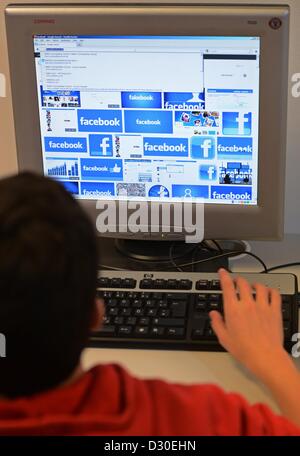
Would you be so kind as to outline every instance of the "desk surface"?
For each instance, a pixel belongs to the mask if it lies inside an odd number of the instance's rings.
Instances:
[[[227,391],[232,391],[240,393],[252,403],[263,402],[277,410],[276,405],[264,387],[260,384],[240,365],[227,353],[149,350],[108,349],[85,349],[82,359],[83,366],[87,369],[98,363],[117,363],[128,369],[131,373],[140,378],[158,378],[177,383],[213,383],[222,387]],[[266,262],[268,267],[280,264],[300,261],[300,235],[288,235],[282,242],[250,242],[251,251],[259,256]],[[261,271],[261,266],[248,256],[230,262],[231,269],[235,272],[256,272]],[[291,272],[296,274],[300,284],[300,266],[275,272]],[[300,371],[300,359],[295,361]]]

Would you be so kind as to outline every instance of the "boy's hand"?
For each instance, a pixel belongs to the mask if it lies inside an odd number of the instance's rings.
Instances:
[[[216,334],[221,345],[239,361],[255,374],[259,376],[267,369],[271,368],[276,359],[281,358],[284,352],[283,347],[283,329],[281,307],[281,297],[278,290],[274,289],[270,289],[261,284],[257,284],[252,287],[244,278],[240,277],[234,281],[226,270],[219,270],[223,295],[224,319],[219,312],[215,311],[210,312],[212,328]],[[256,298],[252,297],[254,289],[256,293]]]

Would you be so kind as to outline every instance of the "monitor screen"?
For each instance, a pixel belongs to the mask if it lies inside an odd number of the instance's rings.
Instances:
[[[212,204],[240,204],[257,205],[258,193],[259,64],[260,37],[206,36],[150,36],[34,35],[34,46],[44,174],[60,180],[72,194],[81,199],[167,200],[173,202],[189,199]]]

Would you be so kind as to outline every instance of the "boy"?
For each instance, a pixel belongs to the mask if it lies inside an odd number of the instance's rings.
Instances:
[[[230,435],[300,435],[300,375],[282,347],[282,326],[279,293],[256,284],[257,301],[253,300],[251,287],[242,277],[235,282],[241,298],[237,298],[235,285],[226,271],[220,272],[224,296],[225,321],[218,312],[211,312],[212,325],[222,345],[266,385],[277,400],[283,416],[277,417],[264,405],[251,406],[241,397],[235,394],[227,394],[213,385],[175,386],[159,380],[142,381],[133,377],[119,366],[98,366],[84,373],[80,365],[80,355],[88,339],[89,332],[100,326],[104,313],[103,302],[95,298],[97,261],[96,241],[92,225],[78,204],[63,187],[55,181],[27,173],[0,181],[0,333],[5,335],[7,343],[7,356],[0,359],[0,434],[5,435]]]

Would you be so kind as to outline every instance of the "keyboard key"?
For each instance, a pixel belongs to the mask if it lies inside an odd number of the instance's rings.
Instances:
[[[132,288],[132,289],[136,287],[137,281],[135,279],[127,278],[122,281],[122,286],[124,286],[124,288],[128,288],[126,289]]]
[[[137,334],[141,336],[146,335],[148,335],[149,329],[148,327],[140,326],[139,326],[135,328],[135,334]]]
[[[121,335],[130,335],[132,332],[132,326],[120,326],[118,330],[118,334]]]
[[[96,333],[100,335],[101,336],[114,336],[115,334],[115,326],[111,325],[107,325],[109,326],[103,326],[99,332]]]
[[[107,299],[108,298],[112,297],[113,296],[113,292],[111,291],[104,291],[103,294],[103,298]]]
[[[110,287],[113,288],[120,288],[122,283],[121,279],[119,278],[112,278],[111,280]]]
[[[209,295],[207,294],[198,294],[197,296],[197,300],[200,301],[207,301],[209,299]]]
[[[291,337],[290,330],[290,322],[288,322],[284,321],[283,325],[284,337],[285,339],[289,339],[289,341]]]
[[[120,311],[120,315],[128,317],[131,316],[132,310],[131,308],[122,308]]]
[[[142,326],[148,326],[150,322],[150,318],[148,317],[141,317],[143,318],[139,318],[139,325]]]
[[[207,280],[200,280],[196,282],[196,290],[204,290],[209,289],[209,281]]]
[[[206,329],[206,336],[209,337],[216,337],[216,336],[213,330],[209,324]]]
[[[172,301],[170,305],[171,313],[172,317],[185,317],[187,308],[187,304],[181,301]]]
[[[208,308],[209,312],[211,310],[219,310],[220,306],[219,302],[211,301],[208,304]]]
[[[168,328],[167,331],[167,336],[174,338],[176,338],[183,339],[185,335],[185,331],[184,328]]]
[[[187,301],[189,299],[190,295],[186,293],[182,293],[178,292],[180,293],[167,293],[166,296],[167,300],[185,300]]]
[[[97,286],[101,288],[105,288],[110,286],[110,279],[105,277],[101,277],[97,279]]]
[[[178,285],[178,280],[174,279],[168,279],[166,285],[165,289],[176,289]]]
[[[170,310],[166,309],[161,309],[158,311],[158,315],[161,317],[169,317],[170,315]]]
[[[175,327],[183,327],[185,323],[185,320],[182,318],[154,318],[153,323],[154,326]]]
[[[135,299],[132,304],[132,307],[135,308],[141,308],[142,306],[143,305],[141,300],[139,299]]]
[[[221,295],[219,294],[208,294],[207,296],[210,301],[212,301],[219,302],[221,297]]]
[[[126,325],[130,325],[135,326],[137,322],[137,318],[135,317],[128,317],[126,320]]]
[[[146,315],[150,317],[155,317],[157,314],[157,310],[156,308],[152,308],[152,309],[147,310]]]
[[[212,280],[210,285],[211,289],[217,290],[221,290],[221,284],[219,280]]]
[[[129,307],[130,305],[130,300],[128,299],[121,299],[119,304],[121,308],[122,307]]]
[[[115,307],[111,307],[110,309],[109,307],[107,314],[110,316],[116,316],[118,315],[118,311],[119,309]]]
[[[122,316],[118,316],[114,318],[114,324],[117,325],[123,325],[124,323],[124,317]]]
[[[195,311],[198,312],[202,312],[206,311],[207,307],[207,303],[202,301],[195,303]]]
[[[203,316],[199,317],[201,318],[195,318],[193,321],[193,328],[192,337],[193,335],[193,334],[197,336],[197,338],[201,335],[202,338],[204,335],[208,320],[208,318]]]
[[[145,312],[144,309],[138,308],[134,310],[133,314],[136,316],[143,316]]]
[[[154,288],[154,281],[151,279],[144,279],[140,281],[140,285],[139,285],[141,289],[150,289]]]
[[[163,327],[153,327],[150,332],[151,335],[154,336],[161,337],[163,336],[165,332],[165,328]]]
[[[283,320],[289,320],[291,317],[291,307],[290,302],[282,302],[282,312]]]
[[[152,293],[150,292],[142,292],[142,293],[136,296],[137,297],[141,297],[139,298],[143,300],[146,299],[150,299],[152,297]]]
[[[158,289],[164,289],[166,284],[166,281],[163,279],[156,279],[154,282],[154,287]]]
[[[156,300],[161,300],[163,297],[163,293],[159,292],[154,292],[152,296],[153,299]]]
[[[158,308],[162,309],[166,309],[168,308],[168,304],[167,301],[162,300],[158,300],[156,304]]]
[[[192,287],[192,281],[187,279],[181,279],[178,284],[178,289],[183,289],[190,290]]]
[[[114,293],[114,298],[119,299],[120,299],[124,298],[126,293],[122,291],[118,291]]]
[[[204,331],[203,331],[200,329],[196,329],[192,331],[192,336],[190,337],[194,340],[203,340],[204,335]]]

